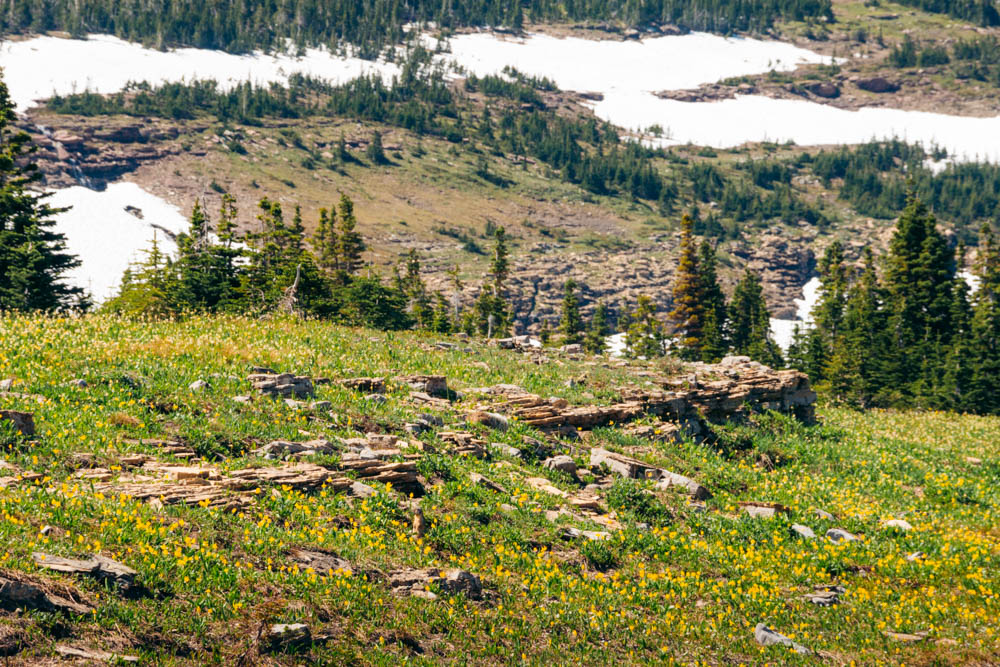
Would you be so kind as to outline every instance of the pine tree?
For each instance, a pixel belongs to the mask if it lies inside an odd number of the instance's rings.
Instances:
[[[335,273],[339,268],[340,263],[338,258],[339,246],[339,238],[336,228],[336,209],[332,208],[329,212],[326,208],[321,208],[319,212],[319,221],[312,240],[312,243],[318,266],[329,274]]]
[[[579,299],[576,293],[577,285],[575,281],[571,279],[565,282],[560,323],[560,331],[563,337],[563,345],[578,344],[582,342],[583,322],[580,314]]]
[[[645,295],[639,295],[635,311],[631,313],[625,339],[625,352],[627,357],[650,359],[663,356],[666,351],[666,338],[663,324],[656,317],[657,306],[651,298]]]
[[[973,314],[971,324],[972,373],[966,398],[966,407],[972,411],[995,414],[1000,412],[1000,345],[1000,247],[994,234],[988,225],[984,225],[980,235],[979,252],[974,274],[978,279],[978,286],[973,298]]]
[[[437,333],[445,334],[453,332],[455,324],[452,320],[451,315],[451,308],[446,298],[442,292],[435,292],[433,313],[431,323],[431,330]]]
[[[375,130],[366,150],[366,155],[371,162],[376,165],[386,164],[387,160],[384,151],[381,132]]]
[[[806,342],[803,352],[804,364],[802,368],[814,382],[819,382],[827,377],[827,365],[843,332],[845,313],[848,298],[849,282],[848,270],[845,263],[843,244],[839,241],[834,241],[826,250],[820,264],[821,285],[817,302],[811,313],[813,327],[805,334]]]
[[[351,199],[346,195],[342,194],[340,199],[337,224],[337,236],[336,240],[337,256],[340,271],[350,275],[355,275],[362,265],[362,253],[367,249],[360,233],[356,230],[357,222],[354,212],[354,205]]]
[[[607,346],[606,339],[611,333],[608,321],[608,310],[606,305],[602,301],[596,305],[589,329],[584,340],[584,346],[587,352],[596,355],[604,354]]]
[[[703,288],[703,282],[698,263],[698,246],[693,235],[693,223],[690,217],[683,216],[681,226],[680,258],[673,288],[673,309],[668,316],[678,340],[680,356],[685,359],[696,360],[701,358],[704,342],[703,338],[705,294]]]
[[[923,375],[926,361],[936,358],[938,344],[949,344],[951,333],[949,323],[953,304],[954,258],[945,238],[936,229],[936,220],[921,201],[911,193],[890,243],[884,279],[889,319],[890,342],[887,369],[889,377],[900,391],[909,394],[914,379]]]
[[[65,236],[54,231],[54,216],[60,212],[45,203],[46,196],[31,192],[27,187],[41,178],[36,165],[27,161],[36,148],[31,144],[29,135],[11,127],[17,117],[6,85],[0,77],[0,310],[28,311],[33,310],[56,311],[72,308],[86,308],[89,304],[82,289],[66,285],[63,281],[64,272],[79,266],[79,261],[67,253]]]
[[[728,309],[725,296],[718,282],[716,253],[714,247],[707,241],[702,241],[699,247],[698,264],[702,283],[701,288],[704,302],[704,324],[702,338],[701,360],[712,362],[719,361],[727,352],[729,347],[728,336]]]
[[[495,334],[508,330],[511,316],[506,303],[506,282],[509,276],[509,251],[507,245],[505,229],[499,225],[494,232],[495,243],[490,265],[489,273],[476,301],[475,308],[477,323],[477,328],[481,334]]]
[[[775,367],[780,367],[783,363],[780,351],[770,336],[770,317],[763,295],[763,290],[759,277],[748,268],[735,288],[730,308],[732,339],[732,348],[737,354],[746,355],[757,361]]]
[[[407,255],[406,264],[406,273],[402,280],[402,290],[409,303],[409,312],[419,328],[431,328],[433,313],[430,298],[427,292],[425,284],[420,274],[420,260],[415,249],[411,249]]]

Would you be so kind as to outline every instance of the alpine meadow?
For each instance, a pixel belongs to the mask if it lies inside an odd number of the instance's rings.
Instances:
[[[1000,665],[1000,1],[996,0],[202,0],[11,0],[0,4],[0,661],[5,665],[850,665]]]

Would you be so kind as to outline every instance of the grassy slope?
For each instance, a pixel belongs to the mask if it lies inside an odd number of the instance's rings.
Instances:
[[[177,435],[225,469],[265,462],[243,459],[247,446],[277,438],[306,439],[304,434],[349,436],[353,427],[399,432],[400,423],[419,411],[396,389],[382,407],[332,385],[319,387],[318,398],[334,402],[331,413],[313,417],[269,401],[240,406],[227,398],[250,390],[242,378],[252,363],[332,378],[420,371],[446,374],[455,390],[505,381],[576,402],[608,402],[643,369],[595,360],[532,363],[525,357],[473,344],[465,351],[433,350],[428,337],[349,330],[320,323],[199,318],[173,323],[129,323],[97,316],[82,319],[0,318],[0,377],[18,377],[17,390],[45,395],[45,404],[0,396],[0,407],[34,410],[40,430],[36,443],[11,440],[2,454],[8,463],[48,475],[42,482],[0,490],[0,567],[33,572],[33,550],[71,556],[101,551],[137,569],[154,598],[127,601],[91,582],[65,578],[98,604],[94,617],[65,619],[45,614],[0,614],[0,630],[21,632],[29,648],[14,660],[28,665],[51,653],[57,641],[99,646],[166,664],[232,663],[240,656],[286,664],[305,662],[306,655],[255,655],[252,639],[263,622],[303,622],[333,638],[308,652],[314,662],[380,664],[452,662],[516,663],[706,662],[710,664],[794,663],[800,657],[753,643],[752,628],[759,620],[813,648],[828,651],[834,664],[909,664],[987,662],[997,656],[1000,570],[1000,420],[956,415],[821,410],[822,426],[806,428],[779,417],[761,417],[754,426],[727,428],[718,446],[657,445],[627,437],[614,427],[597,431],[592,440],[695,477],[716,494],[705,513],[695,512],[681,496],[660,492],[654,503],[633,492],[640,482],[619,483],[624,529],[603,545],[566,541],[539,510],[556,507],[556,499],[526,485],[525,476],[545,476],[570,491],[569,480],[529,462],[464,460],[427,454],[420,468],[434,483],[420,503],[431,527],[423,540],[414,539],[390,489],[365,502],[326,492],[306,494],[277,489],[244,513],[177,507],[157,511],[141,503],[101,496],[71,478],[70,456],[88,451],[112,466],[124,451],[157,455],[155,449],[125,444],[124,437]],[[295,569],[285,554],[292,545],[330,548],[359,567],[458,566],[475,572],[498,597],[488,603],[443,596],[436,601],[394,597],[383,584],[357,577],[325,577]],[[840,545],[791,538],[791,522],[809,524],[820,534],[834,525],[863,536],[859,543]],[[790,517],[757,521],[739,515],[737,501],[779,501],[793,508]],[[814,584],[841,583],[847,590],[842,605],[820,609],[800,599]],[[931,638],[911,645],[886,638],[883,631],[925,631]],[[879,520],[904,516],[916,528],[905,535],[880,528]],[[470,483],[469,472],[485,474],[508,489],[498,494]],[[483,435],[517,445],[530,431],[517,423],[508,433]],[[191,394],[185,387],[200,377],[213,383],[207,393]],[[39,534],[46,524],[69,531],[59,538]],[[832,523],[814,518],[815,507],[841,517]],[[771,472],[755,464],[765,453],[777,466]],[[91,384],[84,390],[64,384],[80,376]],[[135,390],[120,380],[125,374],[142,382]],[[566,379],[583,377],[586,383],[567,389]],[[927,555],[917,563],[905,560],[915,550]],[[441,412],[448,423],[464,406]]]

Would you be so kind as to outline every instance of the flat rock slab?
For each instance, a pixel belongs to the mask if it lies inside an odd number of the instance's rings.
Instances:
[[[769,628],[763,623],[758,623],[755,628],[754,632],[754,636],[757,643],[763,646],[770,646],[781,645],[791,647],[796,653],[803,654],[810,654],[813,652],[804,646],[796,643],[789,638]]]
[[[54,611],[77,614],[85,614],[92,611],[93,607],[86,603],[76,591],[68,586],[45,581],[8,570],[0,570],[0,608],[12,611],[19,608],[53,612]]]
[[[471,599],[478,599],[482,597],[483,590],[480,578],[469,572],[457,569],[445,570],[434,568],[398,570],[389,574],[389,583],[394,592],[400,594],[417,594],[425,592],[428,587],[434,586],[446,593],[453,594],[462,594]]]
[[[310,568],[321,575],[338,574],[351,575],[354,571],[353,566],[347,561],[338,557],[331,553],[297,548],[292,548],[289,553],[291,559],[301,566]]]
[[[136,656],[118,654],[91,648],[83,648],[65,645],[59,645],[55,647],[56,653],[66,659],[73,659],[86,660],[91,662],[112,663],[138,663],[140,659]]]
[[[126,566],[111,559],[98,555],[86,560],[74,560],[36,552],[32,555],[34,563],[41,568],[63,573],[88,575],[100,581],[109,583],[124,591],[133,590],[138,572]]]

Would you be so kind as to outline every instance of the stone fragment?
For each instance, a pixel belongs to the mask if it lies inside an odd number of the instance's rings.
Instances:
[[[506,494],[507,490],[501,485],[478,473],[472,472],[470,474],[470,479],[474,484],[498,493]]]
[[[86,560],[76,560],[35,552],[32,557],[35,564],[39,567],[63,573],[88,575],[100,581],[109,583],[121,590],[127,592],[133,589],[138,572],[114,560],[98,555]]]
[[[0,410],[0,421],[7,421],[13,424],[14,429],[22,435],[30,437],[35,435],[36,431],[33,413],[10,410]]]
[[[574,460],[569,455],[560,455],[544,460],[543,467],[550,470],[554,470],[573,475],[577,470],[577,466]]]
[[[905,559],[909,562],[916,562],[923,559],[926,555],[922,552],[919,551],[908,554]]]
[[[495,413],[476,410],[466,415],[466,421],[471,424],[480,424],[499,431],[506,431],[509,427],[509,422],[506,416]]]
[[[759,518],[768,519],[776,517],[779,514],[785,514],[789,512],[788,508],[778,503],[746,502],[748,503],[740,503],[742,510],[752,518]]]
[[[883,527],[890,529],[897,530],[901,532],[907,532],[913,529],[913,526],[907,521],[900,519],[893,519],[882,522]]]
[[[385,379],[381,377],[360,377],[344,379],[340,381],[341,386],[370,395],[374,394],[380,395],[385,393]]]
[[[312,643],[312,636],[309,626],[297,622],[296,624],[273,624],[268,630],[266,637],[266,642],[271,651],[286,651],[307,646]]]
[[[834,528],[826,531],[826,536],[828,540],[836,544],[857,541],[858,537],[845,530]]]
[[[895,641],[903,643],[917,643],[926,640],[929,633],[925,631],[916,633],[905,633],[890,631],[883,631],[885,636]]]
[[[480,599],[483,591],[481,582],[477,576],[469,572],[459,569],[443,570],[434,568],[412,569],[399,570],[389,574],[389,584],[395,593],[412,595],[421,593],[434,585],[447,594],[462,594],[471,599]]]
[[[0,380],[0,392],[9,392],[12,388],[14,383],[14,379],[10,378],[5,378],[7,379]]]
[[[364,483],[355,481],[351,485],[349,490],[352,496],[363,498],[368,498],[376,495],[377,491],[372,487]]]
[[[197,393],[201,392],[208,388],[208,383],[204,380],[200,379],[191,383],[187,388],[191,391]]]
[[[447,380],[444,376],[428,375],[407,375],[394,377],[394,381],[405,386],[409,387],[412,391],[425,393],[433,397],[438,396],[447,396],[449,392],[447,384]]]
[[[498,454],[519,459],[522,457],[522,451],[519,449],[505,443],[495,443],[489,443],[489,449]]]
[[[291,397],[305,398],[312,397],[314,393],[314,387],[311,379],[305,376],[296,376],[289,373],[279,374],[259,373],[250,375],[248,379],[256,390],[263,395],[286,398]]]
[[[84,648],[66,645],[56,645],[55,652],[63,658],[72,659],[86,660],[91,663],[96,662],[118,664],[123,662],[128,663],[138,663],[140,659],[136,656],[117,654],[93,648]]]
[[[792,648],[796,653],[803,654],[811,654],[811,650],[801,645],[794,642],[789,638],[769,628],[763,623],[758,623],[755,628],[754,632],[754,636],[757,643],[763,646],[783,645]]]
[[[31,609],[50,612],[57,611],[65,613],[86,614],[94,609],[83,601],[77,592],[70,587],[53,584],[9,570],[0,569],[0,608],[10,611],[18,609]]]
[[[336,574],[351,575],[354,571],[353,566],[349,562],[330,553],[312,550],[294,548],[289,551],[290,558],[298,565],[309,568],[322,575]]]
[[[825,607],[832,606],[841,602],[841,596],[847,591],[842,586],[836,585],[821,585],[815,587],[814,592],[807,594],[803,599],[815,605]]]
[[[294,455],[309,455],[321,453],[330,453],[334,451],[333,445],[325,440],[318,440],[301,443],[281,440],[276,440],[252,451],[254,455],[269,459],[279,459]]]
[[[380,394],[369,394],[364,397],[364,401],[372,403],[376,405],[381,405],[385,404],[388,400],[384,395]]]
[[[68,384],[71,386],[82,389],[86,388],[89,386],[85,379],[80,378],[71,380]]]
[[[835,516],[821,509],[815,509],[815,514],[818,519],[832,521],[836,519]]]
[[[801,524],[792,524],[791,528],[792,532],[793,532],[804,539],[815,539],[816,535],[814,531],[809,527]]]
[[[856,79],[855,85],[859,88],[868,92],[880,94],[897,92],[900,88],[899,83],[880,76]]]

